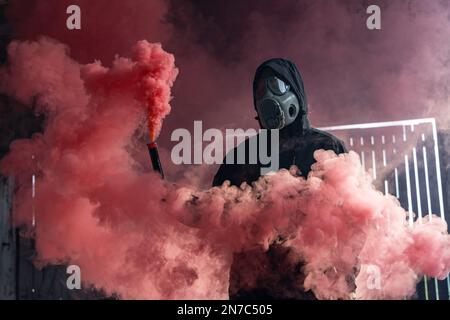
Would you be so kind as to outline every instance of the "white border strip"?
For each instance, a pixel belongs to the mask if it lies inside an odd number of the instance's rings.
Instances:
[[[435,118],[424,118],[422,119],[415,119],[409,120],[393,121],[381,122],[365,123],[335,126],[323,127],[317,129],[324,130],[339,130],[358,129],[377,128],[397,126],[417,125],[419,124],[432,123],[435,129]]]

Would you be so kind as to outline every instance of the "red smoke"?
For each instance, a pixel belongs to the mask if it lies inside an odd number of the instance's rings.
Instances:
[[[75,2],[68,0],[20,0],[11,2],[7,7],[7,20],[13,27],[13,39],[28,40],[35,40],[42,35],[48,36],[64,43],[70,48],[73,57],[79,62],[88,63],[96,59],[108,64],[112,62],[116,54],[129,56],[133,45],[140,39],[146,39],[152,42],[165,42],[169,37],[171,30],[170,25],[164,23],[164,16],[167,12],[168,4],[163,0],[133,0],[133,2],[126,2],[119,0],[103,0],[97,1],[79,0]],[[66,20],[69,16],[65,10],[71,5],[77,5],[81,12],[81,30],[69,30],[66,26]]]
[[[313,290],[318,298],[402,298],[413,294],[417,282],[422,274],[444,278],[450,270],[450,239],[444,222],[439,217],[425,218],[411,230],[406,220],[407,215],[394,197],[383,195],[373,187],[371,177],[362,169],[358,156],[354,153],[337,156],[331,152],[316,151],[317,162],[307,180],[297,177],[284,170],[272,176],[262,178],[253,186],[232,187],[225,185],[207,190],[200,190],[193,186],[183,188],[163,181],[136,161],[137,155],[146,153],[145,138],[148,110],[157,128],[169,110],[170,89],[176,75],[173,56],[164,52],[159,45],[143,41],[135,44],[133,59],[116,57],[110,69],[98,63],[82,65],[70,58],[64,45],[44,37],[36,42],[13,42],[9,48],[9,65],[1,71],[1,92],[30,105],[34,101],[34,109],[47,117],[44,133],[12,143],[10,152],[0,163],[2,172],[16,177],[18,188],[15,199],[16,222],[30,224],[33,206],[36,216],[37,263],[69,262],[81,266],[83,282],[105,289],[107,293],[116,293],[122,298],[170,298],[211,299],[228,297],[228,276],[233,253],[258,247],[266,248],[280,233],[290,239],[284,245],[293,248],[298,259],[305,259],[305,288]],[[375,266],[379,271],[381,287],[374,289],[367,284],[371,281],[367,266]],[[29,176],[37,173],[36,199],[30,197]]]
[[[382,29],[373,31],[366,28],[368,2],[360,0],[286,0],[234,1],[140,0],[128,1],[117,0],[75,1],[81,8],[81,30],[68,30],[65,25],[67,16],[65,9],[74,2],[67,0],[14,0],[9,5],[8,19],[13,31],[12,38],[19,40],[34,40],[41,35],[46,35],[68,45],[75,60],[84,64],[99,59],[108,66],[115,55],[130,56],[132,45],[143,38],[151,42],[160,42],[177,57],[177,65],[181,71],[173,88],[174,99],[171,104],[174,110],[166,121],[158,142],[166,176],[178,181],[192,168],[187,181],[200,180],[202,186],[210,186],[215,167],[195,167],[171,165],[170,156],[170,135],[175,128],[192,128],[193,121],[201,119],[205,128],[246,128],[258,126],[252,100],[252,78],[257,66],[267,58],[286,57],[298,64],[304,78],[310,109],[312,124],[317,126],[398,120],[436,116],[439,128],[449,127],[448,115],[450,74],[448,70],[450,26],[450,8],[445,1],[399,0],[395,1],[377,0],[382,12]]]
[[[170,111],[170,90],[178,72],[174,65],[174,57],[164,52],[159,44],[149,45],[148,41],[140,41],[134,48],[134,53],[133,60],[122,58],[116,58],[111,69],[105,68],[98,62],[88,65],[81,69],[82,77],[89,92],[97,96],[100,91],[103,96],[127,95],[132,94],[137,103],[145,107],[148,119],[148,124],[150,131],[150,138],[153,142],[161,130],[162,121]]]

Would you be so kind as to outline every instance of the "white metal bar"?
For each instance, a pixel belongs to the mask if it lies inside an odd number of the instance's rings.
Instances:
[[[421,197],[419,179],[418,171],[417,158],[417,152],[415,147],[413,147],[413,151],[414,171],[415,182],[416,192],[416,197],[419,223],[422,223],[422,216]],[[428,281],[426,276],[424,276],[423,281],[424,281],[424,285],[425,293],[426,300],[428,300],[429,294],[428,285],[427,281]],[[438,288],[436,286],[437,283],[435,281],[435,288],[436,292],[438,292]]]
[[[422,149],[423,155],[424,168],[425,180],[425,185],[427,202],[428,218],[430,222],[432,219],[432,209],[431,205],[430,186],[429,182],[428,163],[426,147],[424,145]],[[439,298],[439,289],[437,279],[434,279],[434,283],[435,293],[438,300]],[[427,298],[429,293],[428,290],[428,286],[427,282],[426,283],[426,299]],[[424,276],[424,281],[427,281],[427,280],[426,276]],[[424,142],[424,138],[423,136],[423,140]]]
[[[417,211],[419,222],[422,223],[422,215],[421,198],[418,169],[417,160],[417,152],[415,147],[413,147],[413,157],[414,171],[415,183],[416,195]]]
[[[409,120],[393,121],[381,122],[365,123],[345,125],[334,126],[322,127],[318,129],[322,130],[326,130],[330,131],[335,130],[360,129],[377,128],[398,126],[415,125],[427,123],[431,123],[436,119],[432,118],[424,118],[422,119],[415,119]]]
[[[412,199],[411,190],[410,179],[409,164],[408,155],[405,155],[405,173],[407,189],[408,210],[408,221],[411,228],[413,225],[412,206]]]
[[[424,167],[425,181],[425,185],[427,201],[428,218],[431,223],[432,217],[432,212],[431,201],[430,190],[429,177],[428,166],[427,151],[425,146],[422,147],[422,148]],[[436,278],[433,279],[433,280],[435,292],[435,296],[438,301],[440,297],[438,282]],[[426,295],[426,299],[428,300],[429,293],[428,288],[427,278],[428,277],[424,276]],[[421,136],[423,142],[425,142],[425,136],[423,132]]]
[[[436,126],[435,119],[433,119],[432,124],[433,135],[434,143],[434,147],[436,166],[437,183],[438,191],[439,202],[440,214],[441,218],[445,221],[444,207],[443,200],[443,194],[441,176],[440,161],[438,145],[437,130]]]
[[[32,225],[33,233],[35,233],[36,229],[36,224],[35,207],[36,187],[36,177],[34,173],[32,175],[32,204],[31,208],[32,212],[32,219],[31,223]],[[35,285],[34,276],[33,278],[31,292],[34,294],[36,292]],[[32,155],[32,156],[33,161],[37,161],[35,159],[35,155]]]
[[[441,218],[446,222],[445,215],[443,202],[443,198],[442,183],[441,178],[440,159],[438,145],[437,128],[435,119],[433,117],[432,124],[433,136],[434,144],[435,160],[436,166],[437,182],[440,212]],[[448,275],[446,279],[447,285],[447,292],[449,300],[450,300],[450,280]],[[435,281],[437,281],[436,278]]]
[[[423,280],[424,281],[425,295],[425,300],[429,300],[429,296],[428,283],[428,278],[425,274]]]
[[[33,174],[32,177],[32,198],[34,199],[35,197],[35,187],[36,183],[35,174]],[[35,216],[34,204],[34,200],[33,200],[32,209],[32,227],[34,228],[36,223]]]
[[[424,169],[425,177],[426,196],[427,200],[427,207],[429,219],[431,222],[432,216],[432,210],[431,203],[430,188],[429,179],[427,153],[426,148],[424,145],[422,150],[423,154]]]
[[[398,170],[396,167],[394,171],[395,175],[395,182],[396,192],[396,196],[398,199],[400,195],[399,194],[399,183],[398,174]]]
[[[436,300],[440,300],[440,295],[439,290],[438,281],[435,277],[434,280],[435,288]]]
[[[375,180],[377,179],[376,162],[375,155],[375,151],[373,150],[371,151],[372,155],[372,171],[373,179]]]

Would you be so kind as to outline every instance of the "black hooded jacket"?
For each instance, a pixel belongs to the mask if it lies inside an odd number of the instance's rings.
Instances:
[[[250,251],[235,253],[230,272],[229,294],[231,299],[315,299],[314,293],[304,291],[303,284],[305,277],[303,270],[303,261],[292,248],[284,245],[283,236],[276,243],[272,243],[267,252],[260,247]],[[263,63],[256,71],[253,86],[254,98],[257,84],[263,72],[267,68],[278,77],[288,83],[300,102],[301,111],[294,122],[279,131],[279,167],[288,169],[295,164],[300,170],[300,174],[306,177],[315,161],[313,157],[313,152],[319,149],[332,150],[338,154],[347,152],[343,142],[330,134],[311,127],[308,117],[308,106],[302,79],[296,65],[286,59],[272,59]],[[226,180],[230,181],[232,185],[239,186],[244,182],[250,184],[258,179],[261,174],[261,164],[248,164],[249,138],[244,142],[246,149],[246,164],[225,164],[225,159],[214,178],[213,185],[218,187]],[[235,152],[235,160],[237,148],[229,152]]]
[[[293,90],[299,100],[301,109],[299,114],[294,122],[280,130],[279,168],[289,169],[292,165],[296,165],[300,170],[301,175],[305,177],[311,171],[311,166],[315,161],[313,157],[313,152],[319,149],[332,150],[337,154],[347,152],[347,151],[342,141],[328,133],[311,127],[308,117],[308,105],[302,78],[295,64],[285,59],[277,58],[263,62],[256,71],[253,84],[253,88],[254,104],[256,109],[255,93],[257,83],[263,71],[268,68],[279,78],[290,84],[291,90]],[[243,182],[250,184],[258,179],[261,174],[261,164],[249,164],[248,158],[249,140],[246,140],[246,164],[227,164],[223,162],[213,180],[213,186],[219,186],[226,180],[230,181],[232,185],[238,186]],[[237,147],[229,152],[235,152],[235,159],[237,159],[236,155]]]

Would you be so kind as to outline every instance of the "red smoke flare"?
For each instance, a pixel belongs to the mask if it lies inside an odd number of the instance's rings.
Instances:
[[[16,177],[18,188],[15,199],[15,220],[19,224],[30,223],[30,207],[34,206],[36,214],[36,229],[37,263],[69,262],[81,266],[83,283],[100,287],[123,298],[167,298],[212,299],[228,297],[228,278],[233,253],[254,248],[266,248],[280,233],[289,239],[284,245],[292,248],[296,258],[305,260],[306,283],[293,284],[313,290],[318,298],[402,298],[413,294],[417,282],[422,274],[444,278],[450,270],[450,239],[444,222],[435,216],[410,229],[406,220],[407,215],[394,197],[383,195],[373,187],[371,177],[362,169],[358,156],[354,153],[336,156],[333,152],[316,151],[317,162],[307,180],[283,170],[272,176],[262,178],[252,186],[233,187],[225,185],[207,190],[199,190],[194,187],[181,188],[163,181],[156,174],[143,171],[132,155],[146,151],[144,143],[135,138],[144,133],[148,115],[152,126],[159,131],[162,119],[169,113],[170,88],[176,75],[173,56],[164,52],[159,45],[142,41],[135,46],[133,59],[116,58],[110,69],[97,63],[82,66],[68,57],[66,46],[45,38],[35,42],[13,42],[9,48],[9,64],[1,73],[1,91],[29,105],[35,100],[35,111],[45,113],[47,119],[44,133],[12,143],[10,152],[0,163],[2,172]],[[369,287],[368,266],[374,266],[380,270],[380,288]],[[35,169],[37,176],[36,199],[30,197],[29,177]],[[241,285],[252,285],[252,274]],[[32,155],[36,160],[36,169],[31,164]]]

